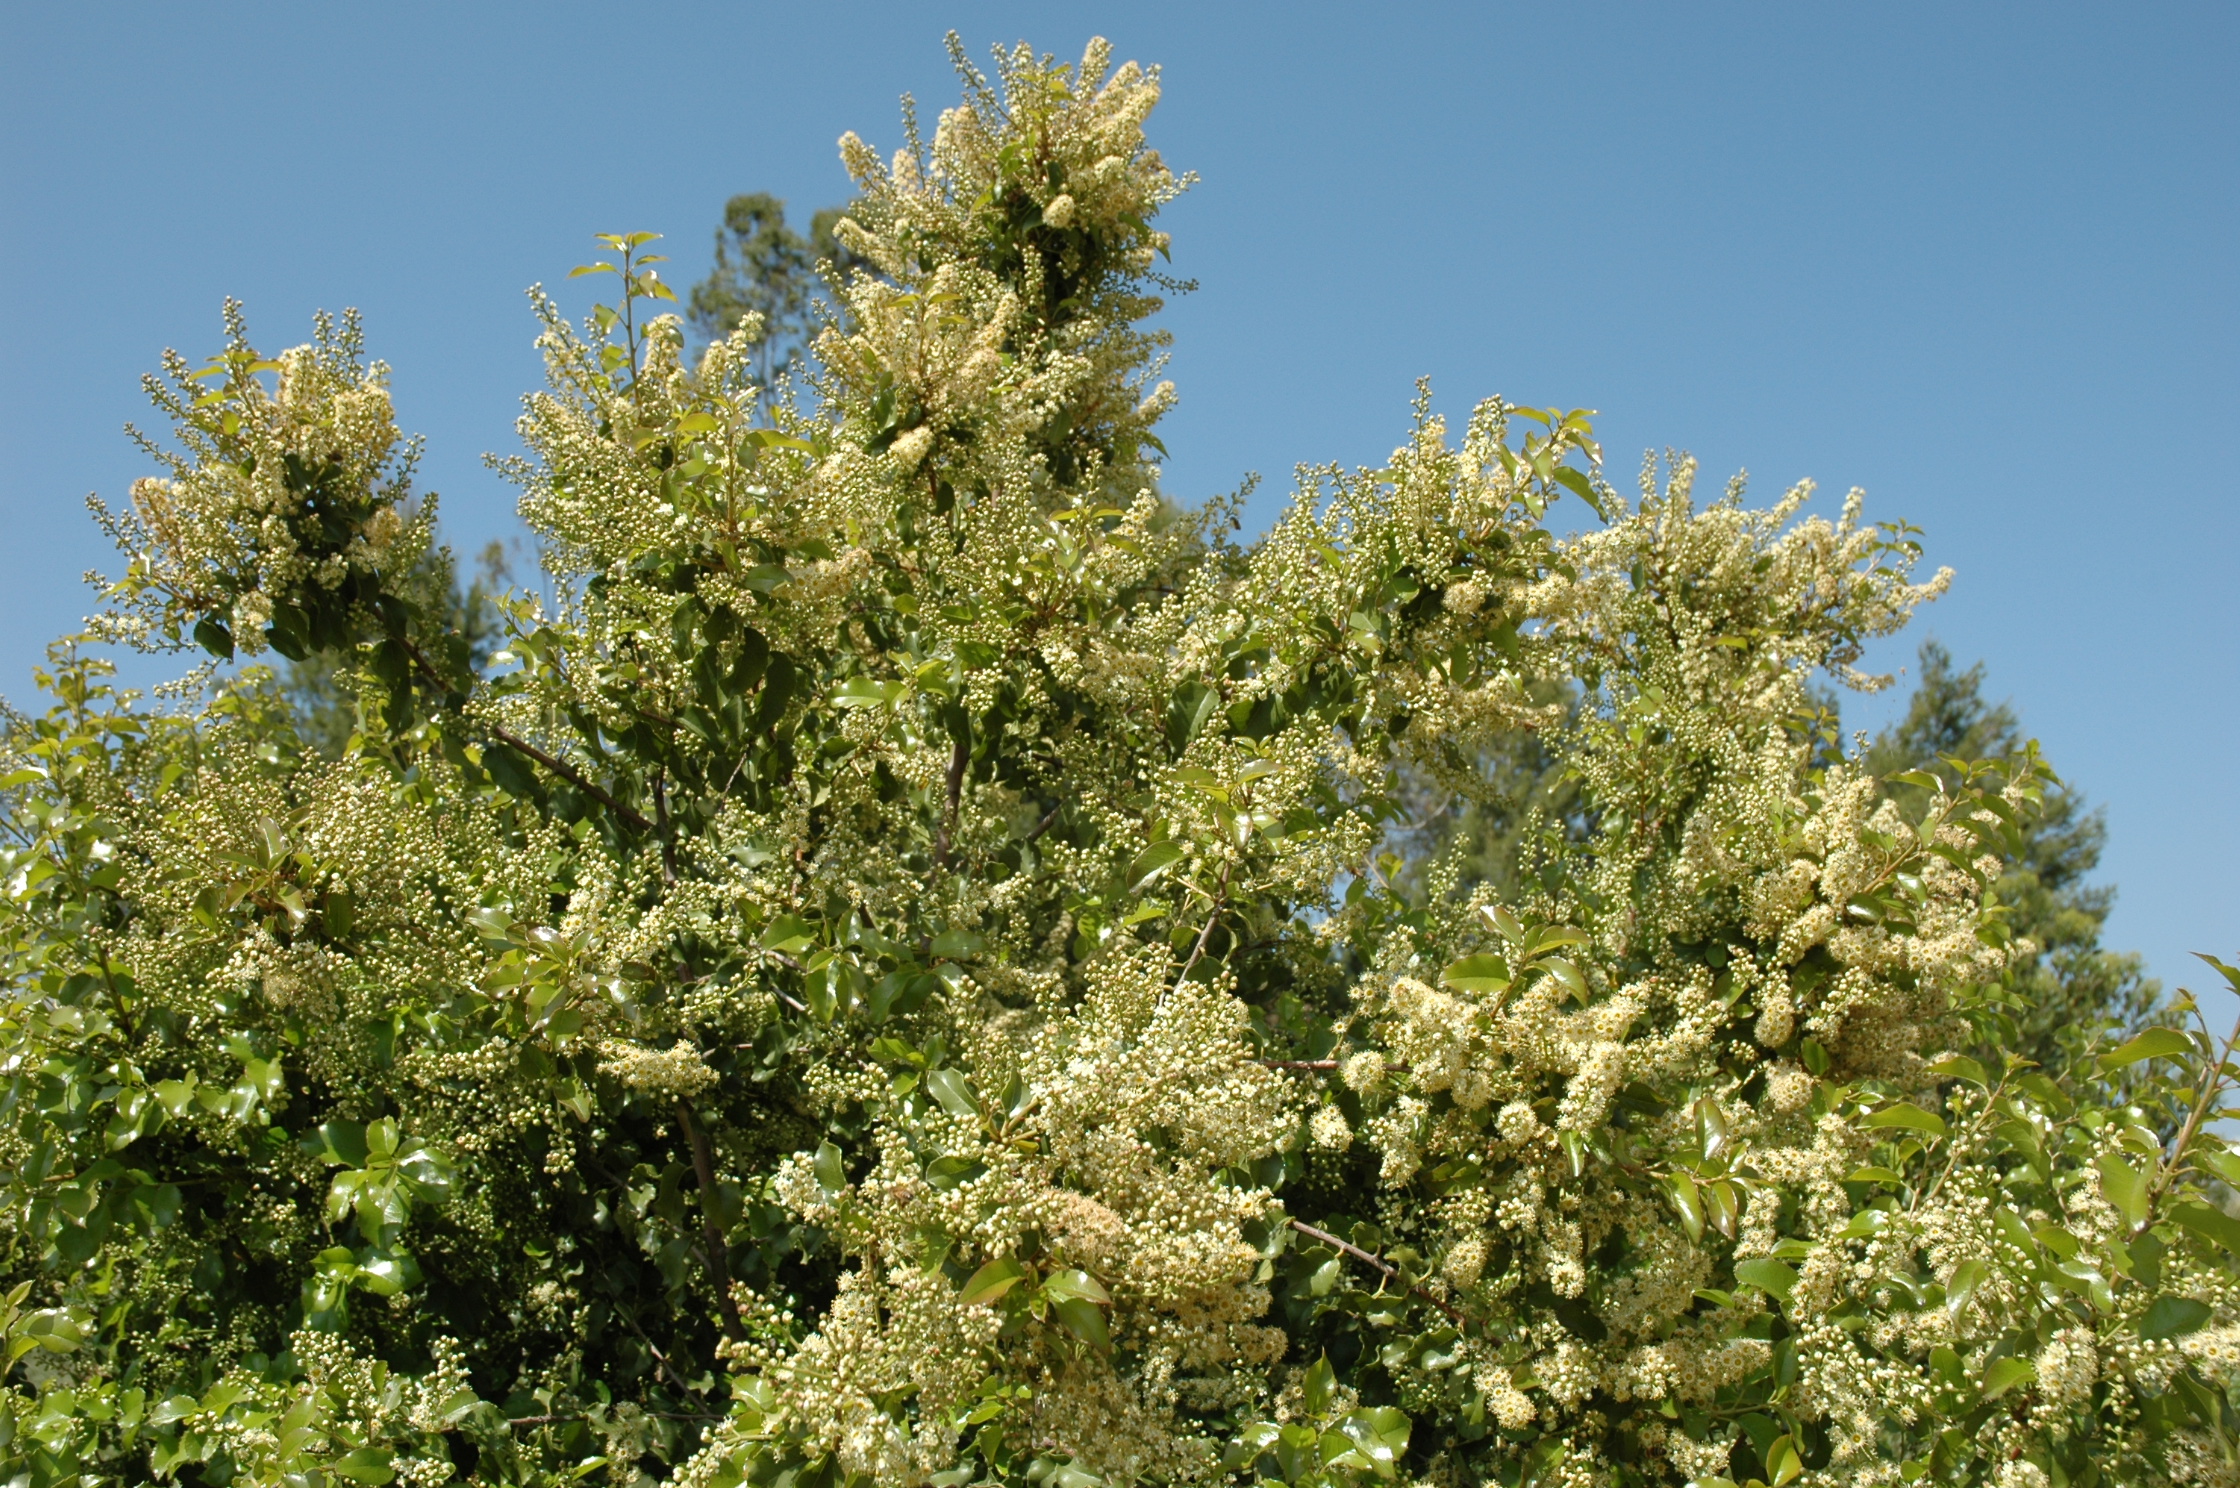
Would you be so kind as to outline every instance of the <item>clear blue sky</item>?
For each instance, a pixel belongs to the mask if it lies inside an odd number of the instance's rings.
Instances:
[[[1808,474],[1833,495],[1862,484],[1874,515],[1912,519],[1959,582],[1924,624],[1964,661],[1982,659],[2061,769],[2110,811],[2113,939],[2195,986],[2188,950],[2240,954],[2240,773],[2234,770],[2240,403],[2240,9],[2229,5],[1722,5],[1605,7],[1278,5],[415,5],[0,5],[0,522],[0,691],[22,702],[41,647],[89,607],[75,576],[111,556],[81,511],[87,490],[118,497],[143,467],[118,430],[142,411],[135,380],[169,344],[198,358],[217,348],[221,297],[243,297],[262,343],[293,344],[316,307],[361,307],[459,546],[514,531],[510,491],[481,468],[537,374],[523,287],[560,281],[602,229],[668,232],[679,278],[697,277],[725,196],[765,188],[806,214],[848,194],[832,145],[844,128],[891,149],[903,90],[933,111],[954,99],[940,38],[953,25],[975,50],[1022,37],[1071,57],[1092,33],[1167,71],[1156,142],[1204,183],[1171,212],[1178,269],[1204,288],[1171,312],[1182,405],[1167,428],[1169,490],[1188,500],[1265,472],[1263,518],[1298,461],[1377,462],[1403,432],[1412,378],[1427,373],[1450,410],[1486,394],[1596,408],[1621,483],[1648,446],[1692,448],[1712,483],[1745,466],[1761,498]]]

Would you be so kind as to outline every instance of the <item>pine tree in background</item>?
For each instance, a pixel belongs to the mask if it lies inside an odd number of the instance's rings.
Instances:
[[[2107,838],[2105,810],[2091,806],[2072,785],[2049,786],[2041,815],[2032,823],[1997,884],[1998,899],[2009,908],[2008,925],[2038,947],[2035,955],[2015,960],[2008,973],[2015,1036],[2004,1045],[2055,1072],[2064,1069],[2098,1037],[2153,1022],[2161,1003],[2159,983],[2145,975],[2141,956],[2104,948],[2099,940],[2116,895],[2115,886],[2086,882],[2098,867]],[[1949,783],[1956,777],[1949,760],[2012,758],[2024,750],[2026,736],[2010,704],[1986,700],[1982,662],[1958,672],[1946,647],[1930,639],[1919,652],[1919,681],[1904,718],[1878,735],[1867,755],[1867,770],[1884,781],[1910,770],[1928,770]],[[1917,811],[1930,795],[1924,786],[1892,784],[1888,788],[1905,809]]]
[[[2136,1031],[2164,1013],[2159,982],[2147,976],[2139,954],[2105,948],[2100,939],[2117,892],[2114,885],[2090,883],[2107,841],[2106,813],[2068,784],[2048,788],[2043,814],[2028,824],[2023,847],[1996,885],[2011,930],[2037,947],[2005,974],[2012,1005],[1996,1043],[2059,1075],[2106,1036]],[[1467,761],[1450,749],[1444,770],[1412,772],[1403,784],[1403,818],[1390,835],[1393,876],[1412,898],[1486,886],[1505,901],[1526,892],[1536,846],[1585,836],[1589,828],[1578,786],[1539,730],[1519,730]],[[2016,759],[2027,749],[2027,736],[2011,704],[1986,699],[1982,663],[1957,671],[1946,647],[1930,639],[1919,652],[1919,680],[1904,717],[1874,738],[1865,767],[1884,782],[1911,770],[1927,770],[1949,785],[1959,779],[1949,760]],[[1885,789],[1916,817],[1930,798],[1926,786],[1891,783]]]
[[[834,207],[815,212],[807,239],[788,226],[784,201],[766,192],[736,194],[726,203],[723,225],[716,230],[713,269],[689,294],[689,324],[703,343],[719,340],[735,331],[749,314],[761,316],[762,328],[756,340],[756,373],[765,384],[793,356],[804,351],[815,326],[812,303],[821,265],[843,277],[860,262],[835,234],[845,209]]]

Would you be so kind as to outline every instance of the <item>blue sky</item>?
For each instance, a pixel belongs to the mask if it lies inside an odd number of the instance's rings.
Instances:
[[[1203,183],[1170,212],[1178,270],[1203,286],[1169,313],[1182,403],[1167,428],[1169,491],[1193,500],[1263,472],[1263,520],[1299,461],[1378,462],[1403,434],[1413,378],[1426,374],[1451,412],[1484,395],[1595,408],[1621,484],[1648,447],[1694,450],[1711,485],[1746,467],[1761,499],[1808,475],[1833,499],[1864,485],[1871,515],[1916,521],[1957,586],[1882,662],[1904,665],[1920,632],[1987,666],[2064,773],[2110,811],[2115,943],[2144,950],[2158,974],[2198,986],[2187,951],[2240,952],[2240,775],[2232,767],[2240,643],[2229,574],[2239,553],[2240,8],[2206,5],[1275,6],[1225,5],[0,5],[0,409],[0,691],[22,703],[41,648],[89,607],[75,576],[110,557],[80,505],[90,489],[118,498],[143,466],[119,428],[143,412],[136,381],[168,344],[198,358],[217,348],[221,298],[241,296],[262,344],[304,340],[314,308],[361,307],[460,547],[515,531],[511,495],[479,458],[510,447],[518,397],[537,377],[523,288],[562,280],[600,230],[665,231],[680,280],[698,276],[725,196],[766,188],[806,215],[847,195],[832,144],[844,128],[891,149],[905,89],[932,114],[955,96],[940,37],[954,26],[975,52],[1022,37],[1071,57],[1092,33],[1167,71],[1155,141]]]

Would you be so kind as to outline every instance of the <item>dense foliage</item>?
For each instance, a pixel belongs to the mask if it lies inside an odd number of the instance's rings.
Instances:
[[[234,659],[331,657],[356,680],[355,732],[326,759],[262,666],[198,675],[164,707],[113,690],[100,660],[58,647],[47,712],[7,719],[0,1137],[8,1368],[0,1437],[15,1482],[845,1484],[1959,1482],[2232,1482],[2240,1301],[2220,1180],[2240,1172],[2214,1125],[2232,1070],[2207,1035],[2155,1027],[2051,1069],[1975,1055],[2031,1010],[2009,885],[2054,781],[2027,744],[1883,781],[1838,742],[1817,694],[1940,589],[1902,526],[1695,494],[1688,461],[1649,467],[1632,497],[1605,483],[1587,415],[1484,402],[1454,431],[1428,405],[1381,470],[1311,470],[1269,534],[1240,548],[1223,505],[1179,519],[1158,494],[1160,207],[1186,186],[1142,139],[1158,80],[1096,43],[1076,67],[1018,51],[890,160],[843,140],[860,195],[836,234],[857,257],[798,401],[763,396],[751,319],[690,364],[641,236],[610,239],[617,301],[578,328],[538,295],[549,389],[527,400],[516,475],[558,599],[504,598],[505,649],[490,660],[413,587],[434,521],[354,321],[265,359],[236,318],[224,353],[151,384],[175,437],[110,525],[128,556],[96,635]],[[1409,866],[1391,836],[1427,790],[1509,825],[1499,872]]]

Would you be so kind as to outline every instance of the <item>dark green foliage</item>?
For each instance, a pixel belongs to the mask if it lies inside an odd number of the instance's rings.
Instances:
[[[432,618],[437,633],[462,637],[472,666],[478,673],[498,646],[502,629],[494,598],[507,590],[512,571],[503,543],[494,540],[477,557],[474,576],[463,589],[459,584],[455,559],[447,547],[433,546],[426,550],[399,582],[399,589]],[[288,662],[280,684],[297,711],[296,731],[304,743],[326,759],[340,758],[360,724],[356,686],[349,668],[333,652],[319,651]]]

